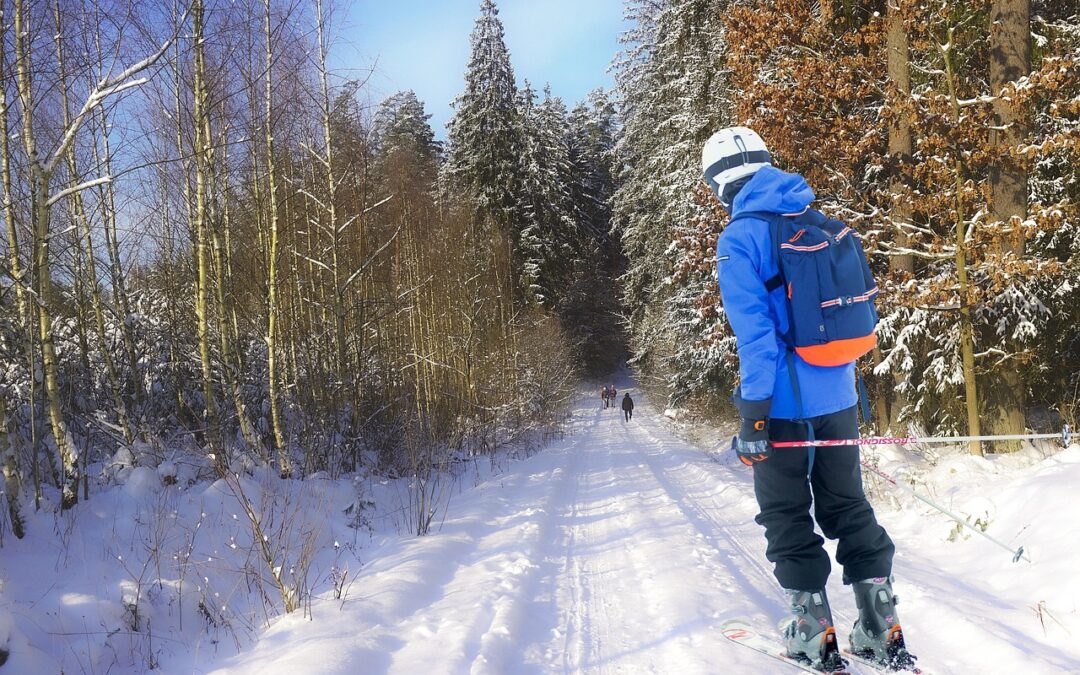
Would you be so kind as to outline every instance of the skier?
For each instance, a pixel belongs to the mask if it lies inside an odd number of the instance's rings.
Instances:
[[[626,392],[622,401],[621,406],[624,413],[624,421],[627,422],[631,420],[634,407],[634,403],[628,392]]]
[[[740,368],[740,382],[732,396],[741,418],[741,429],[732,444],[739,460],[752,467],[755,493],[760,512],[755,520],[765,528],[767,559],[774,564],[774,574],[790,601],[792,615],[782,626],[787,653],[826,671],[842,667],[825,586],[832,566],[809,513],[813,501],[816,521],[827,538],[838,539],[837,561],[843,568],[843,582],[852,585],[859,614],[849,637],[853,651],[896,668],[910,667],[915,659],[906,650],[895,605],[891,573],[894,544],[878,522],[862,490],[858,445],[813,449],[804,448],[772,449],[769,441],[858,438],[853,362],[827,367],[811,365],[790,349],[784,338],[793,314],[780,274],[769,215],[825,219],[808,207],[815,196],[803,177],[774,168],[768,149],[758,134],[745,127],[731,127],[715,133],[703,146],[702,163],[704,178],[732,219],[719,238],[717,250],[718,280],[724,309],[735,335]]]

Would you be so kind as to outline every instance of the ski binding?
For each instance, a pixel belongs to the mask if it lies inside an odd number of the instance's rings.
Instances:
[[[838,668],[825,670],[817,667],[809,661],[790,656],[778,640],[768,638],[762,635],[745,619],[732,619],[722,622],[721,627],[721,632],[727,639],[809,673],[832,673],[838,675],[849,675],[851,671],[847,670],[847,663],[842,660]]]

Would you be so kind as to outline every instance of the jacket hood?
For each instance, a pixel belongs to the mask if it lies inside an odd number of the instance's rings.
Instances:
[[[773,166],[765,166],[758,170],[740,191],[733,201],[731,215],[736,216],[742,212],[755,211],[783,214],[793,214],[803,212],[816,197],[802,176],[785,172]]]

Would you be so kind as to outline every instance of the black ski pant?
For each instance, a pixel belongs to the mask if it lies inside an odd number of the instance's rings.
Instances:
[[[632,409],[624,409],[624,421],[630,421],[632,418]]]
[[[764,526],[767,542],[766,557],[774,566],[774,575],[784,589],[815,590],[824,588],[831,569],[830,559],[823,547],[823,540],[814,530],[815,519],[825,537],[838,540],[836,559],[843,569],[844,584],[869,578],[889,576],[895,547],[885,530],[879,525],[862,489],[858,445],[815,448],[811,465],[811,448],[773,448],[765,461],[754,464],[754,488],[760,512],[755,521]],[[769,438],[774,441],[808,440],[808,423],[816,440],[858,438],[857,412],[854,407],[803,421],[772,419],[769,423]],[[813,505],[814,519],[809,514]]]

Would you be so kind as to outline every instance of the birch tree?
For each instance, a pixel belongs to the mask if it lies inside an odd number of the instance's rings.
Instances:
[[[267,329],[266,338],[269,402],[274,443],[278,454],[279,471],[282,477],[289,477],[292,473],[282,421],[279,401],[278,348],[278,318],[279,214],[278,184],[275,167],[273,94],[274,52],[271,6],[270,0],[264,0],[265,36],[265,135],[267,168],[269,235],[267,265]],[[322,48],[322,29],[321,4],[317,4],[320,42],[320,66],[325,68],[324,54]]]
[[[100,176],[55,190],[52,183],[60,162],[64,160],[88,118],[106,99],[144,83],[145,79],[136,76],[154,65],[167,50],[172,41],[168,40],[156,52],[116,73],[103,78],[94,85],[78,110],[63,127],[56,143],[50,148],[39,146],[35,126],[36,102],[31,71],[40,56],[35,54],[28,24],[28,0],[14,0],[14,22],[16,65],[16,83],[23,121],[22,138],[29,168],[32,209],[33,268],[36,286],[34,295],[51,431],[63,466],[62,508],[66,510],[78,502],[78,455],[67,428],[59,386],[58,364],[52,327],[55,301],[50,254],[51,227],[50,216],[52,205],[85,189],[110,181],[111,176]]]
[[[209,204],[210,145],[208,100],[206,79],[207,75],[205,48],[205,8],[202,0],[193,0],[192,7],[193,33],[193,79],[194,166],[193,221],[196,274],[195,289],[195,313],[198,337],[204,402],[204,422],[211,448],[221,472],[227,464],[220,438],[220,423],[213,377],[213,366],[210,339],[210,302],[211,266],[209,254],[210,241]]]

